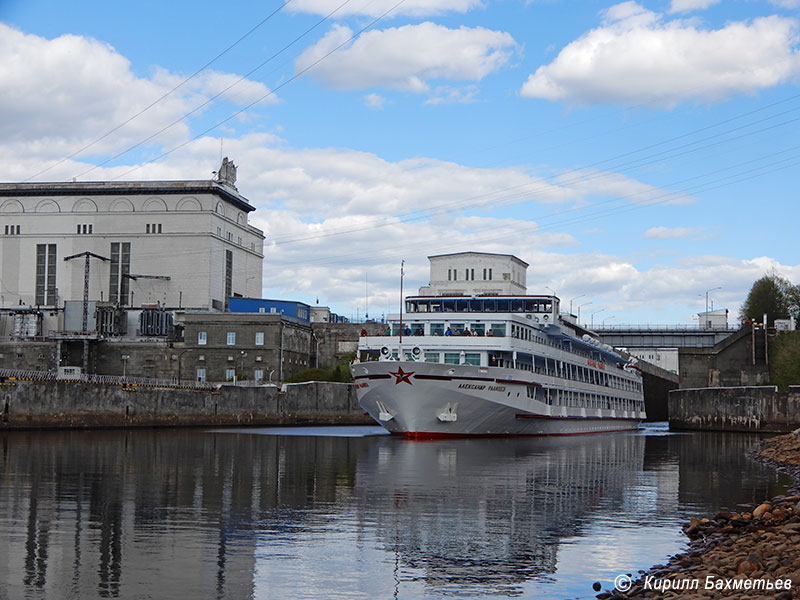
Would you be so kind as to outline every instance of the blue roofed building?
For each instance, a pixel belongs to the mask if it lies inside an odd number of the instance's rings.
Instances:
[[[301,302],[285,300],[253,298],[231,297],[229,300],[229,312],[234,313],[256,313],[277,314],[292,318],[305,323],[310,323],[310,306]]]

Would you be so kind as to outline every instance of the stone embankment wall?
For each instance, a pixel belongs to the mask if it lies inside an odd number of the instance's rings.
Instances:
[[[112,385],[62,381],[7,381],[0,385],[0,429],[114,427],[171,426],[375,424],[358,406],[353,386],[349,384],[315,382],[285,386],[284,392],[273,386],[252,387],[238,386],[223,386],[218,389],[186,389]]]
[[[756,387],[702,388],[674,390],[669,393],[669,428],[680,429],[761,432],[789,432],[800,427],[800,386],[792,386],[789,392],[779,392],[775,386]]]

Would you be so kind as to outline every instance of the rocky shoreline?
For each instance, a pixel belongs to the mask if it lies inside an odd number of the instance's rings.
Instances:
[[[648,571],[635,574],[631,580],[623,578],[618,588],[598,594],[597,599],[648,598],[678,598],[685,600],[700,598],[745,597],[749,599],[778,600],[800,599],[800,491],[795,487],[791,496],[779,496],[743,512],[722,511],[712,518],[693,518],[682,528],[690,541],[688,550],[671,558],[666,565],[656,565]],[[792,476],[796,482],[800,482],[800,436],[787,434],[770,438],[754,453],[755,457]]]

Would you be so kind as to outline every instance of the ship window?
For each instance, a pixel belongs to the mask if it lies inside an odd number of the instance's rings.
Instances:
[[[430,307],[428,301],[419,301],[417,304],[417,311],[420,312],[428,312]]]
[[[473,299],[469,301],[469,310],[472,312],[483,312],[483,301],[478,299]]]
[[[476,366],[480,366],[480,353],[465,353],[465,360],[466,364],[468,364]]]
[[[515,299],[511,301],[512,306],[511,310],[515,312],[523,312],[524,310],[524,300],[522,299]]]
[[[444,353],[444,364],[453,364],[457,365],[460,364],[460,353]]]
[[[487,312],[496,312],[496,300],[492,299],[493,300],[485,300],[483,301],[484,305],[484,311]]]
[[[466,312],[469,310],[468,307],[468,300],[457,300],[455,301],[456,305],[456,312]]]
[[[439,363],[440,361],[440,357],[438,352],[426,352],[424,356],[424,359],[426,363]]]
[[[455,301],[453,300],[443,300],[442,303],[444,312],[454,312],[455,310]]]
[[[451,322],[450,325],[453,335],[460,335],[463,333],[464,327],[464,323],[455,323]]]
[[[444,334],[445,327],[443,322],[430,322],[429,327],[430,335],[440,336]]]
[[[508,299],[501,299],[497,300],[497,312],[508,312],[509,310],[509,305],[510,303]]]
[[[506,323],[492,323],[490,327],[491,335],[495,337],[506,337]]]
[[[424,323],[418,322],[414,323],[412,323],[411,326],[412,335],[419,336],[424,335]]]
[[[430,304],[430,312],[442,312],[442,308],[441,303],[440,301],[431,301]]]
[[[481,323],[472,323],[471,328],[478,336],[484,336],[485,334],[485,324]]]

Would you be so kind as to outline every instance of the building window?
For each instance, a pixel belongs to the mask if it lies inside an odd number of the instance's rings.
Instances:
[[[491,282],[492,278],[492,270],[493,269],[489,268],[489,276],[488,278]]]
[[[149,234],[150,232],[150,226],[151,228],[150,224],[146,224],[146,233]]]
[[[5,235],[20,235],[20,225],[5,225]]]
[[[452,280],[451,273],[451,269],[448,269],[448,281]]]
[[[198,345],[206,345],[207,343],[207,332],[203,331],[199,331],[198,334],[198,339],[197,341]]]
[[[264,370],[262,369],[255,369],[254,372],[254,379],[257,381],[263,381],[264,377]]]
[[[227,345],[235,345],[236,341],[236,333],[234,332],[227,332]]]
[[[36,305],[56,305],[56,244],[37,244],[36,259]]]
[[[204,368],[197,368],[196,371],[196,380],[199,382],[206,382],[206,369]]]
[[[235,369],[231,368],[230,369],[226,369],[225,373],[225,377],[226,381],[230,381],[234,380],[235,376]]]
[[[217,232],[217,236],[222,237],[222,232],[221,227],[218,227],[216,228]]]
[[[146,224],[146,233],[151,234],[162,233],[162,224]]]
[[[224,301],[225,311],[228,311],[229,305],[229,299],[232,293],[232,284],[233,262],[233,252],[230,250],[225,250],[225,276],[224,280],[225,290],[225,294]]]
[[[264,345],[264,332],[256,332],[255,335],[255,345]]]
[[[113,303],[118,303],[124,305],[127,303],[130,281],[127,276],[130,272],[130,248],[131,244],[128,242],[113,242],[111,245],[111,261],[109,291],[109,301]]]

